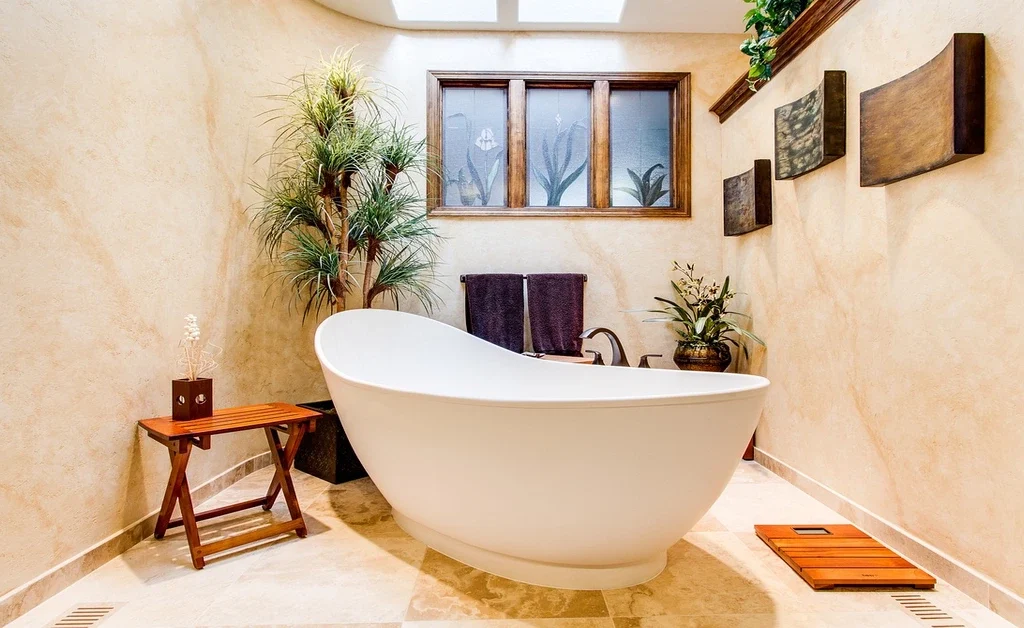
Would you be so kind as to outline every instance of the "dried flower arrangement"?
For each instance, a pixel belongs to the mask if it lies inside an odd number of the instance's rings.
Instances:
[[[216,368],[217,364],[215,358],[220,352],[220,348],[214,345],[210,345],[215,351],[207,350],[201,339],[201,334],[197,318],[194,314],[190,314],[185,317],[184,335],[180,343],[181,353],[178,363],[182,371],[182,378],[189,381],[194,381]]]
[[[203,343],[197,317],[189,313],[185,318],[185,323],[183,337],[179,344],[182,352],[177,363],[182,372],[182,378],[172,380],[172,419],[177,420],[187,420],[212,416],[213,410],[213,380],[204,376],[217,367],[216,358],[222,350],[214,344]]]

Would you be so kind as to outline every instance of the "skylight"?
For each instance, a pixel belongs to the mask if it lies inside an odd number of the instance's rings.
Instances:
[[[620,22],[625,0],[519,0],[519,21],[523,23],[616,23]]]
[[[497,22],[497,0],[392,0],[397,18],[402,21],[431,22]]]

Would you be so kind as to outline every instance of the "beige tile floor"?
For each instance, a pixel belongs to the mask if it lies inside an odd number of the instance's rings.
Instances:
[[[194,626],[314,626],[447,628],[914,628],[924,625],[905,613],[891,597],[892,590],[814,592],[754,536],[754,523],[844,523],[840,516],[755,463],[742,463],[722,497],[693,531],[671,549],[667,570],[650,582],[627,589],[592,592],[549,589],[514,582],[482,572],[445,557],[406,535],[392,520],[388,504],[368,479],[335,486],[298,472],[297,489],[311,534],[303,541],[291,536],[209,561],[203,571],[192,570],[184,537],[179,527],[161,541],[147,539],[11,624],[15,628],[46,626],[78,603],[119,603],[118,609],[102,624],[103,628]],[[943,582],[923,596],[975,628],[1011,628],[1009,624]],[[288,515],[281,502],[271,513],[233,515],[200,527],[205,540]],[[272,471],[263,468],[206,502],[205,507],[241,500],[264,491]]]

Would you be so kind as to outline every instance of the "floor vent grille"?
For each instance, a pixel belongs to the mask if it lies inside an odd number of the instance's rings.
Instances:
[[[48,626],[48,628],[89,628],[98,625],[112,614],[118,607],[117,605],[107,604],[80,604],[71,609],[60,618]]]
[[[972,628],[971,625],[956,616],[937,607],[921,594],[907,593],[893,594],[892,596],[906,612],[916,619],[923,625],[932,628]]]

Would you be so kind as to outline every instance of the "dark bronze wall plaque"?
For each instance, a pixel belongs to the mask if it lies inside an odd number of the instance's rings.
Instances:
[[[735,236],[745,234],[772,224],[772,186],[771,159],[755,160],[753,169],[742,174],[724,180],[724,197],[725,201],[724,216],[725,236]]]
[[[886,185],[955,163],[983,153],[985,144],[985,35],[958,33],[942,53],[923,66],[901,78],[861,94],[861,186],[879,186]]]
[[[776,180],[793,179],[837,160],[846,155],[846,72],[829,70],[825,72],[824,79],[816,89],[800,99],[775,110],[775,132]]]

